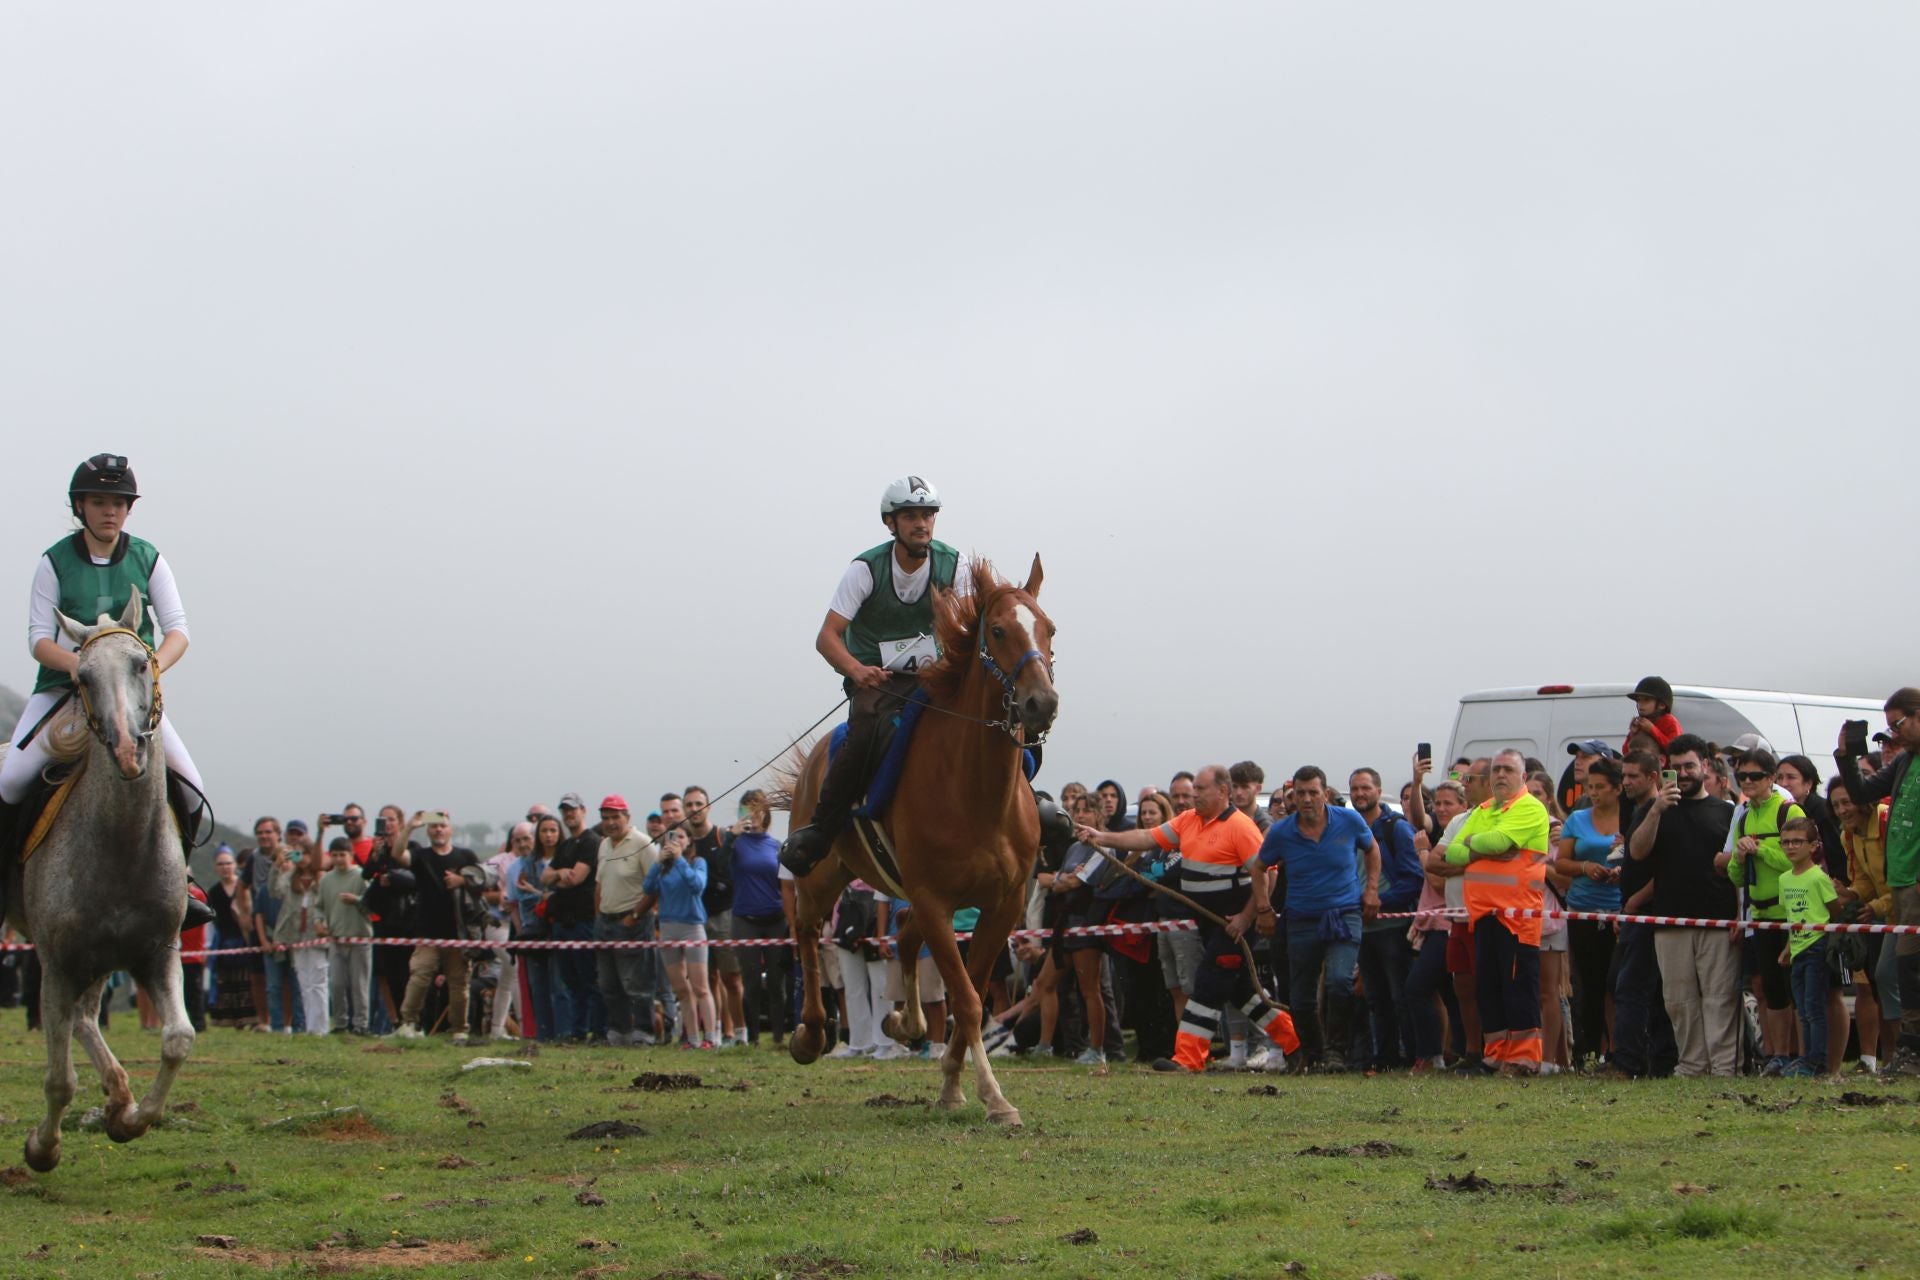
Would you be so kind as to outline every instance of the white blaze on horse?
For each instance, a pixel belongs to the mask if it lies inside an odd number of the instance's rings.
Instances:
[[[20,877],[18,892],[9,894],[9,922],[32,939],[41,962],[41,1016],[47,1045],[46,1116],[26,1139],[25,1160],[36,1171],[50,1171],[60,1159],[60,1123],[77,1087],[71,1042],[80,1041],[101,1079],[106,1098],[106,1131],[119,1143],[141,1136],[164,1114],[167,1094],[195,1039],[183,995],[179,937],[188,891],[183,841],[167,802],[165,754],[155,746],[162,699],[155,656],[137,633],[144,607],[137,591],[117,622],[105,614],[90,628],[60,614],[59,625],[80,647],[75,683],[78,706],[47,727],[55,757],[77,761],[71,787],[25,868],[9,864],[4,874]],[[105,982],[115,970],[127,970],[162,1015],[161,1066],[146,1096],[135,1103],[127,1074],[106,1044],[96,1020]]]
[[[924,942],[947,988],[955,1029],[943,1059],[939,1107],[951,1111],[964,1103],[961,1076],[970,1053],[978,1090],[991,1121],[1018,1126],[1020,1113],[1003,1097],[981,1041],[981,992],[1022,908],[1039,847],[1039,817],[1022,766],[1023,745],[1040,739],[1054,722],[1059,702],[1052,681],[1053,624],[1037,603],[1043,573],[1037,554],[1024,587],[1001,581],[985,561],[974,561],[970,596],[941,591],[935,601],[935,625],[943,655],[920,673],[929,700],[905,756],[890,806],[879,824],[886,842],[879,859],[854,828],[840,834],[831,856],[797,884],[795,931],[804,973],[804,1013],[789,1043],[794,1060],[811,1063],[824,1049],[824,1014],[817,946],[820,928],[851,878],[902,890],[913,910],[897,937],[905,997],[903,1014],[887,1016],[884,1032],[905,1043],[927,1034],[918,988],[916,958]],[[824,738],[809,751],[791,787],[793,822],[809,819],[827,766],[828,743]],[[955,911],[969,906],[981,909],[964,961],[951,924]]]

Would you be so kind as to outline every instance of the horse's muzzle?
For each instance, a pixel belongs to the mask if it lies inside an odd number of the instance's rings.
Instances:
[[[1056,718],[1059,700],[1056,692],[1048,686],[1030,691],[1018,697],[1018,712],[1022,727],[1030,736],[1048,731]]]

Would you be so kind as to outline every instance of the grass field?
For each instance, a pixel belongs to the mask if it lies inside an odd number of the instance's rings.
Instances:
[[[698,1054],[661,1050],[547,1049],[529,1070],[459,1071],[483,1049],[221,1032],[203,1035],[174,1095],[180,1111],[165,1127],[126,1147],[71,1127],[59,1170],[25,1175],[19,1145],[40,1108],[40,1043],[11,1011],[0,1022],[0,1276],[412,1275],[718,1277],[1158,1275],[1364,1277],[1776,1274],[1803,1277],[1920,1273],[1915,1197],[1920,1133],[1916,1088],[1773,1081],[1622,1083],[1237,1075],[1169,1079],[1127,1066],[1102,1079],[1074,1066],[1007,1065],[1001,1081],[1027,1123],[1012,1133],[988,1126],[977,1103],[954,1115],[931,1111],[936,1069],[922,1062],[797,1067],[770,1049]],[[143,1085],[157,1042],[122,1018],[110,1038]],[[639,1072],[698,1073],[704,1087],[644,1092],[631,1084]],[[578,1141],[566,1135],[605,1120],[646,1132]],[[288,1118],[356,1106],[362,1111],[290,1128],[264,1127]],[[85,1067],[78,1114],[99,1092]],[[1879,1105],[1845,1105],[1848,1089]]]

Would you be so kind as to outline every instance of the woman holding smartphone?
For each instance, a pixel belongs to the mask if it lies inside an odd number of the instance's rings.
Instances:
[[[708,980],[705,922],[707,918],[702,896],[708,880],[705,860],[692,852],[690,840],[684,829],[675,827],[663,835],[658,859],[645,875],[642,900],[635,914],[642,917],[657,902],[659,913],[659,942],[687,944],[662,948],[663,962],[682,1014],[682,1049],[715,1049],[719,1037],[715,1002]]]

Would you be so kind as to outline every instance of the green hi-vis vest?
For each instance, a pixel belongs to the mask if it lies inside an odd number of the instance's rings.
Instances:
[[[79,531],[53,545],[44,553],[53,565],[59,584],[58,609],[72,620],[92,627],[104,613],[117,620],[125,609],[133,591],[138,589],[144,602],[150,598],[150,578],[158,557],[157,549],[143,540],[123,534],[113,557],[104,565],[95,564],[84,543],[83,536]],[[70,678],[64,674],[41,665],[33,692],[69,688]],[[151,647],[154,643],[154,620],[151,608],[144,608],[138,634]]]
[[[881,544],[855,557],[869,567],[874,586],[846,630],[845,641],[850,654],[868,666],[884,666],[882,646],[891,642],[908,641],[933,634],[933,588],[952,588],[959,559],[957,549],[935,540],[930,547],[930,585],[917,601],[910,604],[902,602],[894,590],[892,566],[893,542]]]

